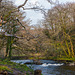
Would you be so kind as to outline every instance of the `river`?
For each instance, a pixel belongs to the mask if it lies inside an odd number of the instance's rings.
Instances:
[[[67,66],[62,63],[58,63],[57,61],[47,60],[40,60],[40,62],[44,63],[41,65],[37,65],[33,64],[33,65],[28,64],[27,66],[33,69],[34,70],[38,69],[42,70],[42,74],[45,75],[75,75],[75,67],[73,66]],[[33,60],[10,60],[13,62],[19,63],[23,64],[27,62],[33,62]]]

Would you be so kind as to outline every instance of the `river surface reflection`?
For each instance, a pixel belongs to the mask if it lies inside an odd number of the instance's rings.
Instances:
[[[55,61],[49,60],[40,60],[40,62],[44,63],[42,65],[38,65],[32,64],[34,65],[29,64],[26,66],[30,67],[35,70],[38,69],[42,70],[42,74],[45,75],[75,75],[75,67],[73,66],[66,66],[62,63],[59,63]],[[10,60],[13,62],[19,63],[23,64],[27,62],[33,62],[33,60]]]

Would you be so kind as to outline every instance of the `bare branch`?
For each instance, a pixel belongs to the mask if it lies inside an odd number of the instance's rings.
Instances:
[[[2,0],[0,0],[1,3]]]
[[[23,7],[25,4],[26,6],[26,4],[28,0],[25,0],[25,1],[22,5],[18,6],[18,11],[19,9],[19,8]]]
[[[25,10],[33,10],[37,11],[40,10],[45,16],[46,14],[45,10],[47,9],[42,9],[39,7],[38,7],[26,8],[22,7],[24,11]]]
[[[26,5],[26,4],[28,0],[25,0],[25,1],[22,5],[18,6],[18,10],[19,12],[19,8],[23,8],[23,10],[41,10],[44,15],[47,13],[42,9],[39,7],[35,7],[29,8],[25,8],[22,6]]]
[[[59,2],[60,1],[56,0],[54,3],[53,0],[46,0],[51,4],[58,4]]]
[[[25,30],[26,30],[26,27],[22,25],[22,23],[18,20],[20,19],[16,19]]]
[[[13,36],[20,39],[26,39],[28,41],[31,39],[38,38],[39,36],[40,35],[36,36],[33,35],[27,31],[25,26],[23,25],[22,24],[19,20],[20,19],[16,19],[25,30],[27,35],[28,34],[32,37],[24,38],[26,37],[22,38],[24,37]]]

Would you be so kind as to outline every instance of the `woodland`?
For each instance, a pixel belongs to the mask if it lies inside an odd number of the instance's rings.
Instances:
[[[0,27],[0,57],[13,58],[11,57],[18,56],[24,56],[25,58],[32,59],[47,59],[70,60],[75,60],[75,3],[69,3],[61,4],[53,3],[52,1],[48,0],[47,0],[50,4],[54,4],[54,6],[46,12],[45,11],[44,9],[41,9],[41,7],[39,7],[25,8],[22,6],[26,5],[26,4],[28,0],[25,1],[24,4],[20,5],[21,6],[16,7],[13,2],[6,0],[0,0],[0,14],[1,18]],[[39,21],[36,26],[30,26],[30,21],[32,20],[28,19],[23,21],[26,17],[25,12],[20,11],[20,7],[21,8],[24,10],[30,10],[41,11],[44,16],[43,20]]]
[[[67,68],[67,66],[65,70],[63,70],[63,67],[61,67],[62,72],[60,72],[61,74],[64,71],[68,74],[64,74],[66,75],[72,75],[67,72],[72,70],[69,70],[72,69],[75,71],[75,4],[74,2],[70,2],[61,4],[56,0],[56,2],[53,2],[53,0],[46,0],[52,5],[54,5],[47,10],[45,8],[41,6],[37,6],[37,4],[36,3],[34,7],[33,5],[30,7],[26,7],[26,5],[29,0],[25,0],[23,4],[18,6],[17,6],[10,0],[0,0],[0,75],[37,75],[41,75],[41,70],[33,71],[34,70],[30,67],[26,67],[28,66],[24,63],[24,64],[19,63],[15,63],[10,60],[17,60],[22,59],[20,60],[25,60],[27,59],[32,60],[36,62],[36,66],[38,64],[43,64],[38,61],[41,60],[39,59],[46,60],[53,60],[55,64],[50,63],[50,65],[47,63],[46,65],[46,63],[41,66],[45,66],[49,69],[50,67],[52,70],[54,69],[54,73],[55,73],[55,69],[51,66],[52,65],[54,65],[56,67],[58,65],[62,65],[60,64],[56,64],[55,61],[64,61],[65,64],[69,63],[69,65],[73,65],[70,68],[70,69],[66,71]],[[38,12],[42,13],[44,16],[42,20],[38,21],[36,25],[31,25],[31,21],[30,19],[26,19],[27,16],[25,10],[34,10],[38,15]],[[71,64],[68,62],[66,61],[72,61],[72,63]],[[53,72],[52,73],[51,75],[56,75],[56,74],[53,74]],[[60,71],[56,71],[58,74],[59,72]],[[50,66],[49,68],[48,65]],[[49,61],[51,62],[53,61]],[[38,74],[37,73],[38,71]]]

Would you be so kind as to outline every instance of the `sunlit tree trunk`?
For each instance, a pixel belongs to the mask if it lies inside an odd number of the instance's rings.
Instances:
[[[68,55],[63,45],[62,44],[61,42],[61,47],[63,50],[66,56],[68,57]]]

